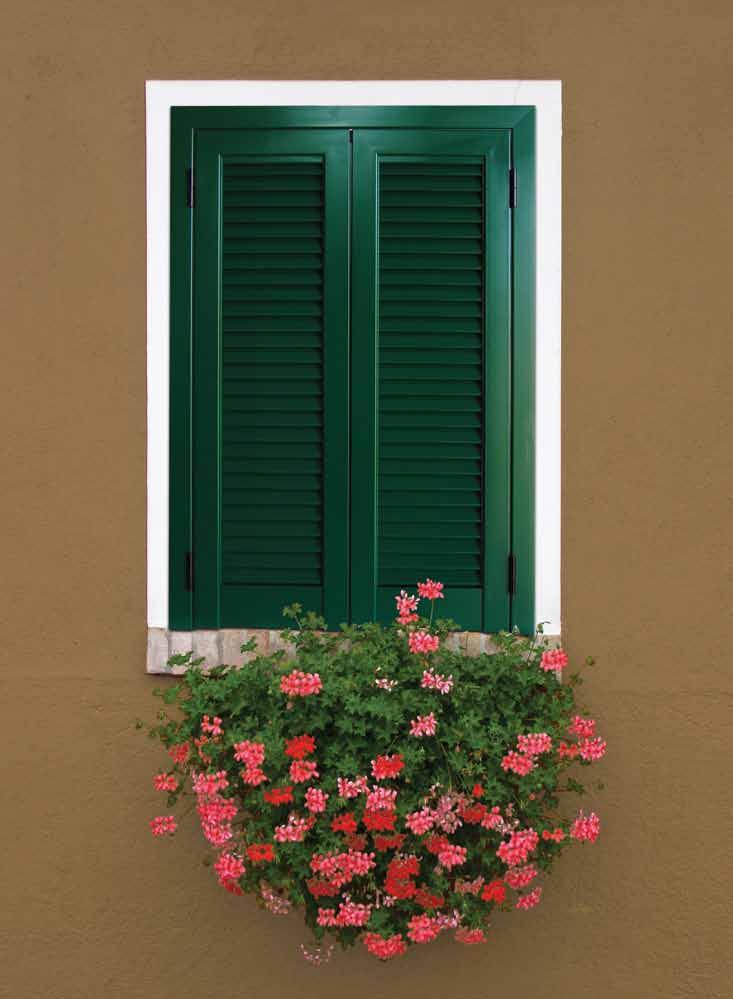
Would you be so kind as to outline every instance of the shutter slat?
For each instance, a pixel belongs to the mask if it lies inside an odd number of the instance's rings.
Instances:
[[[322,547],[319,543],[314,545],[311,538],[292,534],[276,536],[275,534],[263,535],[256,538],[252,537],[232,535],[225,532],[226,547],[229,554],[238,558],[243,555],[252,557],[256,561],[259,556],[274,555],[285,555],[289,552],[297,553],[301,555],[319,557],[322,552]]]
[[[410,225],[405,222],[396,222],[392,224],[386,223],[381,231],[380,255],[383,259],[407,251],[419,254],[459,254],[464,255],[480,253],[480,242],[481,230],[479,226],[465,225],[448,225],[438,228],[427,225]]]
[[[397,585],[424,572],[427,561],[431,572],[450,586],[477,587],[482,586],[483,364],[484,289],[483,280],[484,181],[481,161],[458,163],[431,159],[421,162],[384,159],[380,163],[379,243],[379,472],[378,477],[379,533],[378,583],[382,586]]]
[[[261,163],[225,164],[223,183],[222,302],[222,580],[230,585],[323,585],[323,249],[324,223],[323,166],[321,162]]]
[[[480,178],[482,173],[482,165],[477,162],[453,162],[434,160],[419,162],[401,160],[397,159],[390,160],[384,159],[381,164],[381,176],[390,180],[395,174],[398,178],[415,177],[429,177],[432,181],[436,178],[450,176]]]
[[[265,334],[273,332],[319,332],[322,328],[322,316],[283,315],[279,316],[264,316],[257,314],[255,305],[252,315],[248,316],[239,314],[229,315],[227,307],[223,310],[226,314],[222,324],[226,342],[226,334],[240,334],[256,333]]]
[[[302,491],[294,489],[286,489],[278,491],[269,487],[259,488],[253,483],[249,483],[241,489],[231,487],[225,491],[224,509],[228,506],[244,506],[244,500],[250,501],[253,512],[257,510],[259,506],[270,504],[289,508],[291,516],[299,516],[299,510],[300,506],[320,511],[321,507],[321,495],[318,490]],[[287,486],[287,482],[282,485]]]
[[[430,286],[392,287],[388,285],[382,289],[381,299],[384,303],[391,302],[420,302],[440,304],[447,303],[474,302],[482,302],[480,282],[476,286],[446,285],[439,285],[434,281]]]
[[[268,207],[275,209],[281,209],[286,206],[296,207],[311,210],[323,203],[321,188],[317,183],[305,188],[299,186],[295,188],[288,188],[281,186],[278,190],[270,191],[261,188],[231,192],[225,188],[225,192],[223,202],[226,214],[225,219],[225,224],[235,221],[240,210],[246,211]]]
[[[234,252],[226,253],[223,265],[223,274],[233,273],[239,270],[261,270],[274,271],[282,278],[284,283],[291,284],[290,278],[298,278],[293,272],[302,271],[301,280],[318,281],[320,273],[321,257],[320,253],[299,253],[295,251],[287,252],[290,248],[287,243],[283,247],[283,251],[274,261],[272,255],[264,254],[259,254],[255,251],[241,254]],[[283,235],[284,240],[289,238]],[[268,227],[269,233],[273,231]]]
[[[318,364],[320,360],[320,351],[315,347],[310,345],[304,346],[297,344],[297,340],[306,338],[296,336],[296,344],[292,345],[271,344],[248,346],[238,346],[224,351],[224,362],[227,372],[237,368],[257,365],[278,363],[282,365],[286,361],[294,365],[309,365]]]
[[[281,440],[295,440],[297,436],[289,432],[283,435],[282,428],[303,428],[304,433],[309,430],[313,434],[313,428],[322,428],[322,413],[318,412],[295,414],[291,412],[281,412],[279,405],[276,411],[269,412],[265,415],[255,413],[239,412],[233,415],[225,414],[223,422],[223,429],[226,434],[235,434],[237,439],[255,439],[255,435],[259,433],[279,434]],[[319,441],[323,437],[319,430]],[[265,439],[272,439],[271,435]]]
[[[451,185],[434,185],[429,189],[401,186],[395,187],[393,181],[381,191],[381,205],[386,212],[398,209],[418,207],[430,210],[445,207],[460,207],[481,208],[481,191],[477,189],[475,184],[464,185],[461,190],[457,190]]]
[[[311,524],[274,521],[269,522],[263,521],[260,529],[261,533],[253,534],[253,528],[240,524],[237,520],[232,521],[225,517],[222,524],[222,529],[225,536],[234,540],[246,542],[251,539],[257,541],[273,538],[277,540],[285,538],[294,538],[303,539],[310,544],[318,544],[322,536],[319,532],[314,532]]]
[[[262,285],[242,290],[240,282],[235,282],[233,286],[229,285],[225,282],[222,293],[224,301],[233,305],[240,303],[254,303],[278,306],[288,302],[322,302],[322,291],[320,285],[315,282],[311,285],[303,285],[292,287],[283,287],[277,290]]]
[[[316,427],[304,427],[296,440],[284,437],[280,426],[265,426],[261,424],[250,426],[234,426],[224,427],[223,439],[226,446],[234,448],[267,446],[268,448],[278,445],[300,449],[317,444],[320,449],[322,436],[321,431]]]
[[[396,250],[393,254],[382,254],[380,261],[380,272],[413,270],[423,272],[427,270],[443,272],[457,270],[464,272],[473,271],[480,274],[482,267],[481,254],[477,253],[455,252],[412,253],[404,255]],[[396,280],[392,283],[400,284],[400,280]]]
[[[319,194],[321,190],[321,176],[319,171],[310,176],[305,174],[295,177],[290,170],[286,175],[274,174],[259,174],[251,173],[244,179],[237,179],[227,173],[224,196],[224,203],[235,202],[238,197],[243,196],[249,198],[253,192],[272,192],[281,191],[285,193],[292,193],[298,191],[314,191]]]
[[[420,294],[421,290],[436,288],[467,287],[482,289],[483,279],[480,270],[467,270],[456,272],[447,272],[443,269],[437,271],[424,270],[420,273],[411,273],[409,291],[415,294]],[[403,273],[391,273],[383,265],[381,277],[381,285],[383,293],[391,296],[393,291],[392,286],[396,285],[404,289]]]
[[[252,563],[243,568],[238,561],[223,559],[222,571],[223,577],[229,585],[244,585],[258,584],[264,586],[279,584],[283,586],[292,586],[296,577],[299,584],[316,587],[322,585],[322,572],[320,566],[315,568],[291,565],[287,570],[269,565],[265,568],[259,559],[251,559]],[[248,558],[241,560],[249,562]]]

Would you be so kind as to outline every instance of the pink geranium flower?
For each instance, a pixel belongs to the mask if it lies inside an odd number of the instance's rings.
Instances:
[[[567,655],[562,649],[546,650],[542,655],[540,663],[540,668],[545,671],[553,671],[558,672],[568,665],[569,660]]]
[[[245,872],[245,866],[242,859],[239,855],[231,853],[222,853],[214,864],[214,868],[217,874],[220,883],[223,887],[227,887],[229,882],[236,882]]]
[[[307,788],[305,795],[305,800],[306,808],[312,813],[321,813],[325,811],[329,795],[320,789],[316,788]]]
[[[234,744],[234,758],[239,762],[245,763],[248,768],[253,768],[258,767],[264,762],[265,756],[265,748],[263,743],[246,740]]]
[[[582,842],[595,842],[600,834],[600,818],[593,812],[586,816],[581,809],[572,825],[570,831],[570,836],[577,841]]]
[[[509,840],[502,842],[496,852],[497,856],[510,867],[515,867],[526,862],[529,856],[536,848],[539,841],[539,837],[535,830],[530,828],[511,832]]]
[[[421,598],[430,600],[441,599],[445,598],[443,592],[444,584],[440,582],[436,582],[429,578],[424,583],[418,583],[418,592]]]
[[[455,931],[454,937],[456,941],[468,945],[479,944],[486,941],[486,937],[483,931],[479,928],[472,929],[466,928],[460,928]]]
[[[501,764],[502,769],[507,772],[511,771],[520,776],[525,776],[534,769],[535,765],[533,757],[511,751],[503,757]]]
[[[417,915],[410,919],[408,925],[408,936],[414,943],[426,943],[431,941],[437,937],[441,930],[441,923],[437,918],[426,915]]]
[[[590,761],[597,761],[605,755],[607,743],[599,737],[583,739],[578,745],[578,753],[583,760]]]
[[[432,712],[427,715],[423,716],[418,715],[416,719],[411,720],[410,725],[410,734],[416,737],[422,737],[428,735],[434,735],[437,728],[437,723],[434,715]]]
[[[428,669],[423,671],[421,682],[421,687],[425,689],[436,689],[442,694],[446,694],[450,692],[453,686],[453,675],[445,676],[434,672],[433,670]]]
[[[517,746],[519,751],[524,754],[530,756],[537,756],[550,751],[552,747],[552,738],[545,732],[539,733],[520,734],[517,739]]]
[[[355,798],[368,791],[368,780],[366,776],[360,776],[352,780],[341,777],[337,778],[338,793],[340,797],[347,799]]]
[[[290,765],[289,772],[290,779],[295,783],[304,783],[319,777],[319,774],[316,762],[311,760],[293,760]]]
[[[581,738],[592,738],[595,734],[595,729],[596,721],[590,718],[585,718],[579,715],[575,715],[568,729],[568,733],[572,735],[576,735]]]
[[[212,719],[207,715],[204,715],[201,724],[201,729],[202,733],[209,735],[215,738],[223,734],[222,719],[217,716]]]
[[[162,773],[154,776],[153,781],[155,789],[160,791],[175,792],[178,787],[178,781],[174,775]]]
[[[409,595],[403,590],[395,598],[397,608],[398,622],[402,625],[406,625],[412,623],[418,619],[417,610],[419,599],[413,595]]]
[[[153,835],[157,837],[161,837],[167,835],[172,835],[177,830],[177,822],[172,814],[167,816],[158,816],[151,820],[149,824]]]
[[[439,648],[440,640],[437,635],[432,635],[424,631],[411,632],[408,638],[408,643],[410,651],[416,654],[427,654],[435,651]]]
[[[281,678],[280,685],[280,690],[292,697],[297,696],[305,697],[319,693],[322,688],[322,682],[318,673],[306,673],[296,669],[289,674]]]
[[[526,895],[519,898],[514,907],[519,910],[527,910],[536,906],[539,902],[541,897],[542,890],[539,886]]]
[[[423,835],[432,829],[435,823],[435,816],[433,810],[424,806],[421,810],[407,814],[405,818],[405,824],[412,833],[416,835]]]
[[[361,939],[368,951],[375,956],[382,960],[386,960],[403,954],[408,950],[401,934],[395,934],[388,938],[385,938],[376,933],[365,933]]]
[[[439,864],[443,867],[449,870],[456,866],[459,866],[465,863],[467,855],[467,848],[452,844],[450,844],[438,853],[438,858]]]

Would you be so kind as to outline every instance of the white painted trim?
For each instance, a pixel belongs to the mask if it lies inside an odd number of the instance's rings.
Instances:
[[[527,105],[536,107],[536,228],[537,249],[536,310],[536,401],[535,620],[546,622],[546,634],[560,634],[561,479],[561,81],[148,81],[146,85],[148,450],[147,455],[148,518],[147,533],[148,627],[168,628],[169,266],[170,107],[176,106],[421,105]]]

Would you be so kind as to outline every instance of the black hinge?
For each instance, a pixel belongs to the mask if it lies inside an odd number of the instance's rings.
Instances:
[[[517,176],[515,168],[511,168],[509,171],[509,208],[515,208],[517,204]]]
[[[193,172],[192,168],[187,168],[186,173],[186,188],[187,206],[192,209],[194,202],[194,187]]]
[[[354,132],[353,128],[349,128],[349,142],[353,144],[353,138]]]
[[[193,553],[189,551],[185,553],[184,582],[184,588],[186,592],[192,592],[194,580],[193,577]]]
[[[517,568],[516,556],[511,552],[508,557],[507,570],[507,586],[509,594],[513,596],[516,592]]]

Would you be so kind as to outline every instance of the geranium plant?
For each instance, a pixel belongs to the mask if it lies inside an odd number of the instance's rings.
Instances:
[[[528,910],[540,902],[542,878],[566,845],[597,840],[599,817],[581,811],[569,817],[560,800],[585,791],[577,770],[604,756],[606,743],[595,733],[595,721],[578,713],[575,695],[579,674],[557,680],[569,661],[561,649],[548,650],[540,639],[501,633],[492,653],[472,656],[453,648],[447,637],[458,626],[433,615],[443,585],[429,580],[418,585],[418,596],[399,593],[394,625],[343,626],[337,634],[324,633],[322,620],[294,605],[284,611],[295,623],[284,633],[295,654],[256,655],[243,667],[218,666],[207,671],[189,656],[173,657],[171,664],[189,667],[178,683],[158,693],[176,712],[161,711],[151,732],[168,750],[170,765],[153,779],[171,807],[183,797],[191,796],[220,886],[237,895],[251,893],[274,914],[300,908],[316,940],[303,954],[316,964],[329,954],[335,940],[345,947],[360,941],[375,957],[388,960],[449,930],[461,944],[483,943],[496,910]],[[152,834],[162,837],[176,832],[176,818],[166,813],[151,820]],[[241,648],[253,654],[253,642]]]

